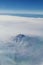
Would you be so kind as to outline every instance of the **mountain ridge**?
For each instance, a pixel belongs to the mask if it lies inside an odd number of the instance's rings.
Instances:
[[[5,56],[11,59],[17,63],[17,65],[20,65],[21,64],[22,65],[22,60],[25,64],[25,62],[28,63],[24,65],[30,65],[28,64],[33,65],[40,65],[41,59],[43,62],[43,42],[41,41],[40,40],[38,37],[33,37],[21,34],[18,34],[18,35],[12,38],[8,43],[3,46],[3,49]],[[19,63],[20,64],[18,64],[18,63]]]

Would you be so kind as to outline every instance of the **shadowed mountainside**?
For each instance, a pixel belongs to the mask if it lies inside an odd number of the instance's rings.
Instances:
[[[5,55],[11,59],[16,62],[17,65],[21,65],[19,64],[23,65],[41,65],[41,64],[43,61],[43,42],[40,38],[36,37],[32,37],[21,34],[20,34],[16,36],[11,39],[8,43],[3,46],[5,51]],[[23,63],[24,64],[22,64],[22,63]]]

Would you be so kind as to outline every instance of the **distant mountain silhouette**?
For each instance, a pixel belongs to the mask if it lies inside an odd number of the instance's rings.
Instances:
[[[12,41],[11,41],[11,44],[13,44],[16,45],[17,44],[17,45],[22,45],[23,46],[23,45],[26,45],[28,47],[34,45],[34,44],[39,44],[40,40],[38,37],[30,37],[30,36],[27,36],[22,34],[18,34],[17,36],[13,37]],[[13,43],[12,43],[13,42]]]
[[[39,46],[40,48],[40,44],[41,46],[43,42],[41,41],[40,40],[38,37],[32,37],[21,34],[16,35],[18,36],[13,37],[11,41],[6,44],[5,43],[5,48],[9,47],[9,49],[13,48],[15,52],[16,50],[17,52],[17,53],[21,54],[25,53],[24,54],[28,53],[26,54],[30,54],[32,52],[32,48],[34,51],[34,48],[36,48],[35,51]],[[21,52],[22,52],[23,53],[21,53]]]
[[[30,65],[36,65],[40,64],[41,60],[43,61],[43,41],[41,41],[39,37],[34,37],[21,34],[16,35],[18,36],[13,37],[10,41],[11,42],[9,42],[3,46],[3,48],[6,53],[5,55],[10,58],[14,60],[15,61],[17,62],[15,63],[20,63],[20,65],[23,60],[23,62],[26,61],[24,62],[29,63],[24,65],[29,65],[30,62]]]
[[[17,35],[13,40],[16,40],[16,42],[21,41],[22,41],[22,39],[26,37],[25,35],[21,34]]]

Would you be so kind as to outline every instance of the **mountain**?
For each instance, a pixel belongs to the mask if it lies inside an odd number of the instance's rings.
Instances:
[[[20,34],[16,36],[11,39],[8,43],[4,45],[4,49],[6,53],[5,55],[17,63],[17,65],[37,65],[41,65],[41,64],[43,61],[43,40],[42,40],[38,37],[34,37],[21,34]],[[22,64],[22,63],[23,63],[24,64]]]

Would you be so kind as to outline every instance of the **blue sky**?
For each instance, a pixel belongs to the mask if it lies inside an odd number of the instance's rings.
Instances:
[[[37,12],[43,12],[43,0],[0,0],[0,11],[13,11],[11,12],[16,11],[25,11],[28,12],[26,11]]]

